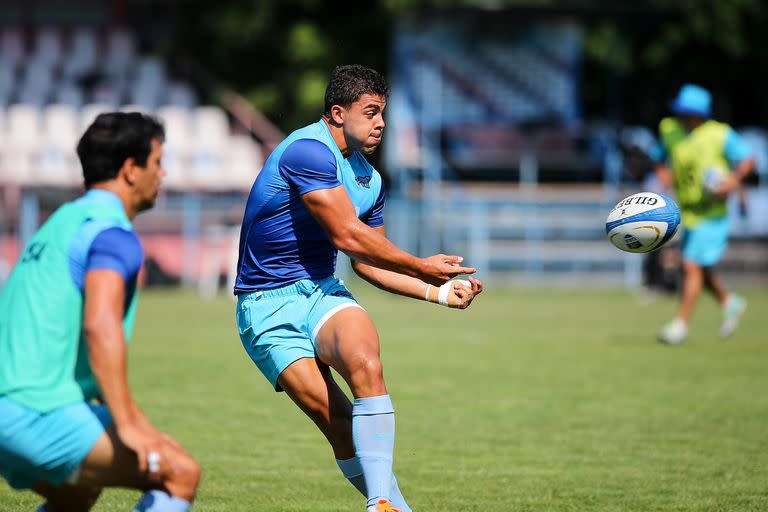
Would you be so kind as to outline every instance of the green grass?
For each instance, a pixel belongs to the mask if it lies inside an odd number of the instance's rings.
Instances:
[[[352,287],[379,327],[387,381],[397,412],[396,473],[414,511],[756,511],[768,509],[768,293],[760,288],[747,293],[750,305],[739,332],[727,342],[716,338],[719,312],[708,296],[700,302],[688,340],[682,346],[670,347],[654,342],[655,331],[674,313],[674,298],[661,298],[647,305],[623,291],[489,289],[468,312],[455,311],[391,296],[354,282]],[[190,292],[144,291],[130,361],[130,379],[139,403],[159,427],[175,435],[201,462],[205,472],[195,511],[363,511],[362,499],[340,475],[323,437],[283,394],[275,394],[244,353],[234,327],[234,304],[226,298],[204,303]],[[16,493],[0,482],[0,511],[32,510],[41,500],[31,493]],[[139,497],[135,491],[107,490],[96,507],[97,511],[129,511]]]

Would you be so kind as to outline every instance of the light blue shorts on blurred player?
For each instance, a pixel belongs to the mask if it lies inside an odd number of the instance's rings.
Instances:
[[[324,323],[340,310],[351,307],[361,308],[342,281],[333,276],[317,280],[304,279],[283,287],[238,295],[237,318],[239,334],[244,347],[253,361],[277,391],[282,391],[276,380],[282,371],[298,359],[316,356],[315,337]]]
[[[683,260],[695,263],[703,267],[713,266],[719,262],[727,248],[730,223],[727,217],[701,220],[693,229],[684,229],[682,245]]]
[[[0,474],[13,488],[20,489],[30,488],[40,481],[60,485],[72,477],[112,419],[106,407],[82,402],[69,405],[44,413],[26,407],[7,397],[0,397]]]

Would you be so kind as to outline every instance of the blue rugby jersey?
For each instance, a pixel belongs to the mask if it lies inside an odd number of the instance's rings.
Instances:
[[[360,219],[371,227],[382,226],[385,194],[380,175],[359,152],[353,152],[348,158],[343,157],[323,119],[317,122],[293,132],[272,152],[254,183],[248,199],[240,234],[238,274],[235,286],[235,294],[284,286],[302,279],[319,279],[334,274],[337,250],[328,239],[325,232],[303,203],[301,196],[311,191],[344,186]]]

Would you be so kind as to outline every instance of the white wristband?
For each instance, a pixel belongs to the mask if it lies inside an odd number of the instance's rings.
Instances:
[[[430,293],[432,286],[431,284],[427,284],[427,285],[424,298],[425,301],[429,302],[430,298]]]
[[[467,287],[471,287],[471,282],[466,280],[459,279],[455,279],[447,282],[442,285],[439,289],[438,298],[438,302],[440,305],[449,306],[448,299],[450,293],[454,285],[457,283]]]
[[[441,305],[448,306],[448,296],[453,285],[453,281],[449,281],[440,286],[438,294],[438,303]]]

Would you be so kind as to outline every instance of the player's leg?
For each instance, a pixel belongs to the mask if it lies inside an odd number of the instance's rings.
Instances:
[[[103,487],[126,487],[146,491],[135,508],[135,512],[187,512],[195,495],[200,476],[200,466],[176,442],[169,438],[159,454],[159,470],[151,472],[140,472],[136,454],[122,443],[116,433],[114,427],[110,426],[98,439],[89,453],[79,466],[77,474],[71,479],[71,483],[55,486],[45,482],[38,483],[33,489],[47,499],[45,512],[89,510]]]
[[[337,311],[318,328],[315,337],[315,346],[319,360],[336,370],[348,384],[355,398],[352,411],[352,430],[355,453],[359,459],[365,481],[369,508],[374,508],[379,501],[392,499],[390,495],[395,429],[394,410],[384,382],[382,365],[379,355],[379,340],[373,323],[365,310],[358,307],[348,307]]]
[[[729,292],[715,272],[713,267],[704,267],[704,279],[707,289],[710,290],[717,299],[722,309],[722,321],[719,331],[719,335],[724,338],[730,336],[737,328],[741,317],[747,307],[747,301],[741,296],[735,293]]]
[[[106,407],[91,405],[82,402],[65,406],[43,414],[6,398],[0,398],[0,472],[15,489],[32,488],[49,500],[45,510],[52,511],[89,510],[102,488],[110,486],[130,487],[143,490],[159,489],[185,500],[193,498],[199,475],[199,466],[169,437],[162,450],[159,471],[151,473],[139,473],[137,456],[117,438]],[[184,511],[183,507],[167,508],[143,509],[146,510]]]
[[[278,378],[279,385],[297,405],[317,426],[331,445],[336,459],[347,459],[354,456],[354,447],[352,441],[352,407],[350,402],[332,378],[330,368],[314,358],[303,358],[294,362],[283,371]]]
[[[721,306],[724,307],[728,297],[728,292],[718,275],[714,271],[714,267],[710,266],[702,268],[703,274],[704,284],[707,290],[711,292]]]
[[[684,229],[683,233],[682,250],[683,283],[680,301],[676,316],[672,321],[664,326],[658,336],[659,340],[671,344],[679,344],[687,337],[689,322],[696,302],[702,290],[704,281],[702,261],[709,249],[709,231],[701,225],[693,229]]]
[[[683,261],[684,282],[681,299],[677,314],[677,318],[681,320],[687,325],[689,322],[697,300],[702,290],[704,277],[703,268],[696,263],[689,261]]]
[[[34,491],[45,498],[46,503],[38,509],[38,512],[56,512],[60,511],[79,512],[86,512],[90,510],[96,502],[100,494],[102,489],[97,487],[73,486],[65,484],[61,486],[56,486],[47,482],[40,482],[33,487]]]
[[[352,404],[335,381],[329,367],[314,358],[304,358],[296,361],[283,371],[277,379],[280,386],[317,426],[331,444],[337,464],[346,478],[367,498],[363,471],[355,452],[352,436]],[[393,473],[390,491],[390,498],[393,504],[404,512],[411,512],[404,499]]]
[[[165,442],[158,454],[157,471],[140,472],[137,455],[120,440],[114,427],[110,426],[98,440],[81,465],[77,482],[77,486],[92,487],[127,487],[147,491],[135,509],[139,512],[182,512],[188,510],[195,496],[201,473],[200,465],[172,438],[165,436]]]

